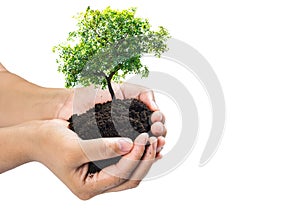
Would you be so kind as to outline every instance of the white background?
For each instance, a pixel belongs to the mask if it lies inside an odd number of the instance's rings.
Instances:
[[[226,130],[220,148],[212,160],[204,167],[198,167],[201,151],[207,137],[210,121],[208,102],[203,90],[193,92],[201,95],[199,109],[202,131],[195,149],[184,163],[174,171],[156,180],[144,182],[139,188],[123,192],[102,195],[85,202],[78,200],[54,175],[41,165],[32,163],[0,175],[0,212],[161,212],[187,211],[192,212],[299,212],[300,180],[299,166],[300,162],[299,128],[300,124],[299,77],[300,39],[300,8],[299,1],[285,0],[257,0],[247,1],[243,0],[177,1],[125,1],[80,1],[76,0],[60,1],[14,1],[0,1],[0,61],[12,71],[35,83],[50,87],[63,87],[63,77],[56,72],[55,56],[51,51],[52,46],[64,39],[67,33],[74,28],[72,16],[90,5],[94,8],[102,9],[109,4],[114,8],[138,7],[138,15],[149,18],[152,24],[166,26],[173,37],[185,41],[197,49],[212,65],[222,84],[225,93],[227,112]],[[167,149],[176,143],[176,123],[168,121],[169,135]],[[168,109],[161,97],[160,102],[162,109]],[[166,110],[169,121],[175,118]]]

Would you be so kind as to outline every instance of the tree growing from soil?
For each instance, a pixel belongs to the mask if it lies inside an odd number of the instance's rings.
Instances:
[[[89,6],[85,11],[80,13],[74,17],[77,21],[77,29],[69,33],[66,41],[54,47],[53,50],[59,56],[57,60],[58,65],[58,71],[63,73],[65,77],[65,85],[67,88],[75,86],[79,84],[86,86],[93,84],[105,88],[107,85],[112,98],[114,98],[114,92],[111,85],[111,81],[119,82],[125,78],[127,74],[139,74],[143,77],[147,77],[149,73],[148,67],[142,64],[141,60],[142,54],[153,54],[158,57],[167,50],[166,40],[170,37],[168,31],[160,25],[156,31],[151,29],[151,25],[147,19],[136,17],[136,8],[130,8],[126,10],[114,10],[109,7],[101,11],[97,10],[92,10]]]
[[[67,88],[79,85],[87,86],[92,85],[99,86],[103,89],[108,86],[114,105],[111,101],[101,104],[96,104],[95,107],[80,115],[74,115],[69,119],[70,123],[70,129],[74,131],[83,139],[92,139],[102,137],[128,137],[134,140],[138,134],[145,132],[150,133],[151,124],[150,119],[152,112],[144,103],[136,99],[116,100],[114,91],[110,82],[120,82],[129,74],[138,74],[143,77],[147,77],[149,73],[148,67],[142,64],[141,57],[145,54],[153,54],[158,57],[167,50],[167,41],[170,36],[168,32],[165,28],[160,26],[157,30],[152,30],[148,20],[142,18],[136,17],[136,8],[130,8],[127,10],[114,10],[109,7],[101,11],[91,9],[89,6],[85,11],[78,14],[75,18],[77,21],[77,29],[69,33],[66,41],[54,47],[53,51],[58,54],[58,71],[63,73],[65,77],[65,85]],[[90,163],[88,173],[94,173],[99,171],[103,168],[117,162],[120,157]]]

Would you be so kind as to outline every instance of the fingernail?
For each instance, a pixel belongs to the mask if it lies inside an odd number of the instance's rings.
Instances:
[[[158,139],[157,138],[152,136],[152,137],[149,138],[149,143],[152,144],[156,143]]]
[[[164,127],[162,123],[160,122],[155,122],[153,125],[152,123],[151,130],[153,134],[162,134],[164,131]]]
[[[146,145],[148,141],[149,136],[148,133],[141,133],[140,136],[139,134],[135,140],[135,143],[142,145]]]
[[[153,123],[157,121],[161,121],[162,123],[163,117],[163,116],[161,112],[159,111],[155,111],[151,116],[151,120]]]
[[[151,106],[155,109],[158,110],[159,109],[155,101],[152,100],[151,102]]]
[[[132,148],[133,144],[132,140],[125,138],[127,139],[121,139],[117,142],[119,142],[120,150],[126,152],[130,151]]]

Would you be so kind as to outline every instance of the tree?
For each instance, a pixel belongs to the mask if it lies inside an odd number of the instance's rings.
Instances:
[[[125,78],[127,74],[139,74],[143,77],[147,77],[149,73],[148,67],[142,64],[141,60],[142,54],[153,54],[158,57],[167,50],[167,41],[170,37],[168,32],[164,27],[160,26],[157,31],[152,30],[148,20],[143,18],[135,17],[136,13],[136,8],[130,8],[127,10],[114,10],[109,7],[101,11],[97,10],[93,10],[88,6],[86,11],[80,13],[74,17],[77,21],[77,29],[69,34],[66,41],[54,47],[53,50],[59,56],[57,60],[58,66],[58,71],[64,73],[66,82],[65,87],[73,87],[79,84],[86,86],[93,84],[101,86],[103,88],[108,87],[113,99],[114,97],[114,92],[111,85],[111,81],[119,82]]]

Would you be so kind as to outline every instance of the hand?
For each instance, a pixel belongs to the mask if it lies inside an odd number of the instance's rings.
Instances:
[[[153,91],[147,88],[137,85],[126,83],[121,84],[113,84],[113,88],[117,99],[124,99],[135,98],[141,101],[147,105],[150,110],[154,111],[151,117],[152,124],[151,129],[152,134],[158,137],[157,158],[161,158],[160,152],[165,144],[166,129],[164,125],[165,119],[164,115],[159,110],[155,102]],[[92,86],[74,89],[70,96],[61,109],[57,118],[67,120],[74,114],[81,114],[92,108],[97,103],[104,103],[111,100],[111,96],[108,90],[96,89],[92,84]]]
[[[86,88],[70,89],[72,90],[57,88],[44,88],[29,82],[22,78],[9,72],[1,63],[0,66],[0,127],[11,126],[33,120],[41,120],[60,119],[67,120],[74,114],[84,113],[95,105],[95,103],[103,103],[111,99],[108,90],[96,90],[93,86]],[[121,85],[117,84],[113,85],[116,97],[121,99],[128,98],[136,98],[144,102],[151,110],[155,111],[150,119],[153,123],[151,129],[153,135],[157,136],[159,141],[158,146],[158,154],[165,142],[166,129],[164,126],[164,116],[158,109],[155,103],[153,92],[146,88],[136,85],[125,83]],[[20,106],[22,106],[22,110],[20,110]]]
[[[124,99],[131,98],[135,98],[141,101],[147,105],[150,110],[154,111],[154,112],[151,117],[151,123],[152,121],[151,130],[152,134],[158,137],[157,154],[157,158],[159,159],[163,157],[160,153],[163,148],[165,144],[165,138],[167,131],[165,125],[164,127],[165,120],[164,113],[160,112],[158,107],[155,101],[155,99],[153,91],[147,88],[137,85],[128,83],[124,83],[120,85],[119,86],[120,89],[115,91],[121,91],[121,95],[122,94]]]
[[[48,121],[35,121],[25,124],[24,138],[28,138],[31,143],[30,147],[31,159],[40,162],[50,169],[73,193],[81,199],[85,200],[102,193],[120,191],[136,187],[141,181],[147,173],[155,160],[155,151],[157,148],[157,139],[154,137],[149,138],[148,134],[144,133],[138,136],[133,143],[128,138],[106,138],[82,141],[75,133],[68,129],[68,122],[61,120],[50,120]],[[92,175],[87,175],[88,166],[88,162],[110,158],[123,155],[121,159],[117,164],[104,168],[99,172]],[[145,148],[147,141],[150,141],[150,147]],[[146,148],[146,153],[143,155]]]

